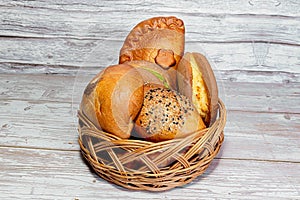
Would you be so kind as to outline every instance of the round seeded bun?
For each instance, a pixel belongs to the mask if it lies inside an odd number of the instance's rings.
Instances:
[[[155,63],[164,69],[168,71],[173,80],[176,80],[176,72],[177,66],[184,52],[185,33],[185,29],[183,21],[173,16],[168,17],[156,17],[145,20],[136,25],[131,31],[126,38],[122,47],[120,51],[119,59],[119,63],[122,63],[133,60],[143,60]],[[174,88],[176,87],[176,81],[175,84],[171,86]],[[170,70],[171,68],[176,70]]]
[[[94,125],[100,129],[113,134],[121,138],[129,138],[134,125],[133,120],[137,115],[142,106],[144,95],[143,88],[144,82],[141,76],[135,68],[125,64],[120,64],[107,67],[93,78],[86,88],[83,95],[80,107],[81,111],[92,121]]]
[[[178,88],[179,92],[189,98],[193,103],[206,125],[206,126],[210,126],[215,120],[217,115],[218,103],[218,89],[216,80],[212,69],[208,61],[205,56],[199,53],[192,53],[188,52],[184,54],[184,55],[178,66],[177,73],[177,78]]]
[[[189,99],[173,90],[165,88],[160,86],[147,84],[144,88],[144,100],[143,105],[135,121],[135,130],[139,136],[149,141],[157,142],[171,139],[175,138],[184,137],[198,130],[206,128],[205,124],[203,123],[202,119],[197,111],[189,100]]]

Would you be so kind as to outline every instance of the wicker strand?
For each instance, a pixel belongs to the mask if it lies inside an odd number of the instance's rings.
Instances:
[[[187,137],[155,143],[136,139],[122,139],[109,133],[100,130],[80,111],[78,112],[79,124],[79,142],[82,153],[84,157],[100,177],[108,181],[123,187],[134,190],[163,191],[189,183],[197,177],[205,172],[211,162],[216,156],[220,149],[224,139],[223,131],[226,123],[226,109],[222,101],[219,99],[219,115],[217,120],[209,128],[193,133]]]

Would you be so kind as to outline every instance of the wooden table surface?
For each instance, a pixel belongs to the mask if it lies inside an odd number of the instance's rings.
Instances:
[[[65,1],[22,1],[0,0],[0,193],[1,199],[124,199],[300,199],[300,2],[296,0],[240,0],[214,1],[204,0],[172,1],[168,0],[100,1],[75,0]],[[228,113],[224,142],[221,151],[204,174],[190,184],[164,192],[133,192],[108,183],[94,174],[83,160],[79,151],[76,113],[83,89],[89,80],[104,67],[117,63],[119,50],[126,36],[134,25],[140,21],[155,16],[168,16],[173,15],[184,20],[186,28],[186,51],[196,51],[205,54],[211,62],[217,78],[221,97],[225,103]]]

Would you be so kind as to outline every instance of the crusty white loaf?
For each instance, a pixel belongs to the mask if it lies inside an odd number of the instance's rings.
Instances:
[[[141,75],[139,73],[135,68],[125,64],[121,64],[119,65],[113,65],[106,68],[100,73],[96,75],[94,79],[89,83],[84,92],[80,108],[83,113],[92,121],[94,125],[100,129],[113,134],[121,138],[129,138],[134,125],[133,120],[137,115],[142,106],[144,95],[143,89],[144,82]]]

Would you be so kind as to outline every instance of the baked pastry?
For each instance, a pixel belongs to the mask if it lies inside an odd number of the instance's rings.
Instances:
[[[177,138],[184,137],[198,130],[204,129],[206,127],[197,111],[189,100],[189,99],[173,90],[165,88],[160,86],[147,84],[144,88],[144,100],[143,105],[135,121],[135,130],[140,137],[146,140],[156,142]]]
[[[94,125],[100,129],[115,135],[121,138],[129,138],[134,125],[133,120],[137,115],[142,106],[144,95],[144,87],[143,89],[144,82],[141,76],[135,68],[125,64],[120,64],[107,67],[92,80],[85,89],[80,107],[81,111],[92,121]]]
[[[161,85],[168,88],[172,88],[172,80],[167,71],[163,69],[158,65],[157,64],[146,61],[140,60],[134,60],[132,61],[126,62],[126,64],[136,68],[135,69],[139,72],[139,73],[142,77],[144,81],[144,84],[152,84]]]
[[[187,97],[191,100],[207,126],[211,125],[215,120],[217,115],[218,105],[218,89],[216,80],[212,69],[206,57],[199,53],[193,53],[187,52],[183,57],[178,66],[177,71],[177,76],[178,88],[179,92]]]
[[[160,66],[164,69],[168,71],[173,80],[172,85],[173,88],[176,88],[176,69],[180,59],[183,55],[184,51],[185,33],[185,29],[184,24],[182,20],[172,16],[168,17],[155,17],[141,22],[134,27],[126,38],[122,47],[120,51],[119,59],[119,63],[123,63],[127,61],[136,60],[143,60],[158,64]]]

